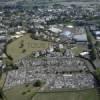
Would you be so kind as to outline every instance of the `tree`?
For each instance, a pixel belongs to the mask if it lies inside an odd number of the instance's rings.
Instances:
[[[7,66],[12,66],[13,64],[13,60],[12,60],[8,58],[7,57],[4,61]]]
[[[96,41],[95,47],[96,45],[97,49],[100,45],[100,41]]]
[[[100,68],[97,68],[95,72],[95,73],[99,79],[100,81]]]
[[[5,96],[3,91],[1,87],[0,90],[0,100],[7,100],[6,96]]]
[[[35,87],[40,87],[42,84],[43,83],[39,80],[37,80],[34,84]]]
[[[23,48],[22,53],[25,53],[26,51],[26,49],[24,49]]]
[[[22,40],[19,48],[23,48],[24,46],[24,41]]]
[[[95,60],[96,58],[96,51],[94,47],[92,47],[90,52],[90,56],[91,60]]]
[[[86,27],[87,38],[89,45],[88,43],[88,47],[90,50],[90,56],[91,60],[95,60],[96,58],[96,52],[97,54],[95,47],[95,42],[94,38],[91,33],[88,27]]]

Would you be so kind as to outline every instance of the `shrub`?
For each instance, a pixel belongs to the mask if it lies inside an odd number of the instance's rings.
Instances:
[[[39,80],[37,80],[34,84],[35,87],[40,87],[42,84],[43,83]]]

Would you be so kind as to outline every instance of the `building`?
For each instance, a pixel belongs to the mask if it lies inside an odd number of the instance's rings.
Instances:
[[[7,41],[7,37],[3,35],[4,36],[0,36],[0,42],[6,42]]]
[[[100,40],[100,31],[94,31],[93,34],[97,40]]]
[[[73,36],[73,40],[76,42],[88,42],[86,34],[82,34],[80,35],[75,35]]]
[[[62,32],[61,35],[66,36],[64,37],[71,38],[72,37],[72,33],[71,32],[66,30],[67,31]]]
[[[54,33],[58,33],[62,32],[62,30],[58,28],[52,27],[48,29],[50,30],[49,31]]]

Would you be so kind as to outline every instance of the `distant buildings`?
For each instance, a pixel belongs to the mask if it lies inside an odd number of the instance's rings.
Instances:
[[[78,24],[79,26],[74,27],[74,26],[70,24],[75,22],[73,21],[79,22],[77,21],[84,22],[86,16],[86,18],[96,15],[96,9],[93,8],[93,11],[89,10],[88,7],[71,6],[65,7],[66,6],[62,7],[56,5],[55,8],[48,8],[44,9],[40,8],[31,9],[25,10],[16,9],[12,10],[10,9],[4,10],[4,13],[0,13],[0,57],[3,58],[7,57],[4,53],[4,47],[8,38],[5,34],[10,35],[8,36],[12,39],[23,37],[25,33],[32,33],[32,38],[40,40],[49,41],[54,45],[51,46],[45,50],[33,52],[32,57],[34,58],[28,57],[30,58],[26,57],[21,59],[15,64],[20,67],[19,68],[18,70],[9,71],[8,74],[7,79],[5,83],[5,86],[9,88],[10,87],[14,86],[28,82],[33,82],[38,79],[42,80],[50,84],[50,88],[62,88],[66,87],[71,88],[92,87],[94,87],[94,83],[92,75],[86,74],[87,73],[81,74],[82,73],[80,72],[87,71],[87,66],[84,61],[77,57],[75,57],[74,53],[70,50],[73,46],[77,47],[75,43],[87,43],[87,37],[85,33],[85,28],[80,26],[80,24]],[[91,26],[91,32],[92,30],[94,35],[98,40],[100,37],[100,32],[97,27],[93,26]],[[83,56],[88,54],[88,52],[83,52],[79,54]],[[76,72],[80,73],[80,74],[77,75],[71,73]],[[0,63],[0,68],[2,65],[2,60]],[[35,58],[41,58],[39,59],[33,59]],[[68,74],[66,73],[70,73],[70,75]]]

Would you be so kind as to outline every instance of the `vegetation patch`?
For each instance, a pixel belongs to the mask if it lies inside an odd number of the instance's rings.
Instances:
[[[31,84],[27,85],[28,86],[24,85],[17,86],[8,90],[4,91],[5,97],[6,95],[7,100],[31,100],[34,94],[35,96],[36,92],[39,90],[39,87],[33,87],[33,85]]]
[[[80,46],[77,46],[72,48],[72,52],[77,56],[81,53],[86,50],[84,47]]]
[[[76,91],[70,92],[59,92],[53,93],[55,92],[47,93],[38,93],[35,97],[34,96],[32,100],[99,100],[99,95],[98,97],[97,92],[95,89],[92,89],[88,90],[80,91],[76,92],[78,91],[74,92]]]
[[[2,73],[2,75],[0,79],[0,88],[2,88],[5,82],[6,78],[6,73]]]

